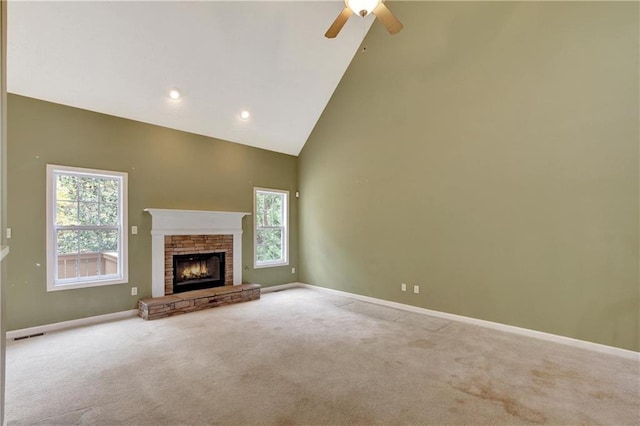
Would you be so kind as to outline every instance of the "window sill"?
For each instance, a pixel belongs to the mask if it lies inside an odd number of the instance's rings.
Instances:
[[[0,261],[4,260],[4,259],[9,253],[9,246],[0,246]]]
[[[96,287],[101,287],[113,285],[124,284],[128,282],[127,279],[112,279],[114,280],[93,281],[87,282],[83,282],[64,284],[53,284],[49,283],[47,287],[47,292],[68,290],[85,288]]]
[[[261,269],[268,268],[279,267],[288,266],[289,264],[289,262],[286,262],[282,263],[275,263],[269,264],[255,265],[254,263],[254,269]]]

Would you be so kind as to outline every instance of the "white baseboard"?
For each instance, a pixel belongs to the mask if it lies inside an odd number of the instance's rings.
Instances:
[[[267,293],[285,290],[288,289],[295,288],[300,286],[300,283],[288,283],[290,284],[276,285],[277,286],[263,287],[261,289],[261,293]]]
[[[21,329],[9,331],[5,334],[7,339],[14,339],[44,333],[77,327],[96,324],[110,321],[132,317],[137,315],[139,311],[133,310],[125,311],[73,320]],[[261,293],[266,293],[284,290],[292,288],[298,287],[300,283],[291,283],[287,284],[261,288]]]
[[[484,327],[510,333],[526,336],[607,354],[640,361],[640,353],[633,351],[558,335],[528,329],[459,315],[442,312],[414,306],[327,288],[299,282],[260,288],[262,293],[267,293],[299,287],[312,289],[370,303],[406,311]],[[70,328],[106,322],[136,316],[138,312],[136,309],[125,311],[33,327],[6,332],[6,339],[12,339]]]
[[[601,344],[581,340],[563,336],[518,327],[459,315],[436,311],[404,304],[346,292],[303,283],[296,283],[297,286],[317,290],[342,296],[366,302],[389,307],[410,312],[432,316],[449,320],[461,322],[501,331],[530,337],[603,353],[640,361],[640,353],[633,351]]]
[[[101,315],[50,324],[15,330],[9,331],[5,334],[7,339],[14,339],[44,333],[82,326],[91,325],[116,320],[132,317],[138,315],[138,310],[135,309],[124,311]]]

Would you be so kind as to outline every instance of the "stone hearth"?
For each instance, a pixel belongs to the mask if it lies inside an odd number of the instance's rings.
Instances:
[[[241,284],[243,285],[225,286],[202,290],[198,290],[161,297],[143,299],[139,300],[138,309],[139,316],[146,320],[152,320],[190,312],[200,310],[231,304],[260,299],[261,286],[257,284]]]
[[[251,213],[237,212],[198,211],[162,209],[145,209],[152,217],[152,298],[139,299],[138,308],[139,316],[147,320],[156,319],[189,312],[241,302],[259,299],[261,286],[257,284],[242,284],[242,218]],[[202,254],[224,252],[224,286],[173,293],[173,254]],[[196,274],[201,274],[199,269]]]

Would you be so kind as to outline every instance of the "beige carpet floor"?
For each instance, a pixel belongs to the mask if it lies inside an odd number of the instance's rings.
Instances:
[[[360,302],[310,289],[293,289],[264,295],[260,300],[149,322],[136,318],[52,333],[40,337],[9,343],[7,351],[6,417],[9,425],[38,424],[224,425],[357,424],[587,424],[638,425],[640,421],[639,363],[635,361]]]

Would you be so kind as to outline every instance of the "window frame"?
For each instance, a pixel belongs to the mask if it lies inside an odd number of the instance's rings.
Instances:
[[[48,292],[128,283],[128,174],[124,172],[111,171],[50,164],[47,164],[46,189],[46,222],[47,288]],[[112,274],[105,277],[109,278],[86,277],[82,279],[58,281],[57,277],[58,271],[58,256],[56,244],[56,233],[58,229],[56,222],[56,177],[59,173],[72,174],[79,176],[118,178],[121,183],[120,187],[118,217],[119,221],[119,234],[118,261],[120,269],[119,274]],[[85,226],[78,226],[79,230]],[[99,224],[95,229],[100,229]]]
[[[283,266],[289,265],[289,213],[290,203],[289,205],[290,196],[289,192],[290,191],[270,188],[254,187],[253,198],[253,259],[254,269],[258,269]],[[276,262],[268,262],[258,263],[257,254],[258,243],[257,245],[258,228],[257,201],[259,193],[275,194],[284,196],[283,217],[283,226],[281,227],[283,231],[283,259]]]

